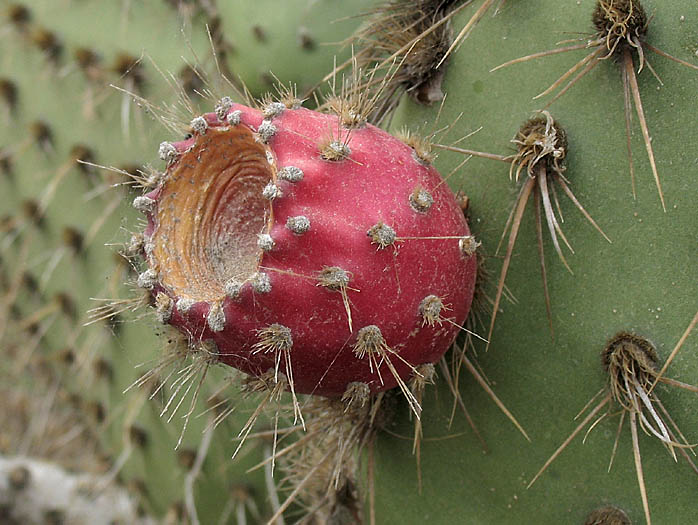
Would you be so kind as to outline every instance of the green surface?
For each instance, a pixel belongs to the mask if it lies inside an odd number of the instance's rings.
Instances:
[[[351,57],[351,46],[345,40],[365,18],[363,14],[376,4],[376,0],[353,0],[349,2],[338,0],[259,0],[261,1],[220,2],[218,7],[224,22],[223,27],[235,50],[231,55],[230,67],[232,72],[242,78],[252,93],[260,96],[269,91],[273,91],[274,76],[286,83],[291,82],[297,84],[299,96],[318,84],[317,72],[330,73],[335,55],[338,65]],[[304,39],[309,39],[313,44],[303,46]]]
[[[572,418],[605,383],[599,355],[607,340],[620,330],[632,330],[656,343],[662,364],[696,313],[696,182],[698,130],[695,125],[698,72],[652,54],[647,57],[665,85],[661,87],[646,68],[640,75],[639,83],[668,209],[663,214],[635,114],[633,121],[633,150],[636,167],[637,201],[632,198],[626,150],[622,87],[619,66],[610,60],[600,64],[549,109],[558,123],[567,130],[570,143],[566,175],[576,196],[614,242],[609,245],[561,193],[563,230],[577,253],[567,258],[575,275],[570,275],[556,256],[548,234],[544,233],[555,340],[550,340],[536,247],[532,201],[525,216],[506,283],[519,304],[503,301],[489,350],[478,354],[479,363],[498,394],[530,434],[533,443],[527,443],[474,381],[464,375],[462,395],[491,452],[485,455],[461,416],[449,430],[450,396],[443,382],[425,404],[425,442],[422,449],[423,494],[418,496],[414,461],[409,461],[411,442],[383,437],[377,451],[378,522],[392,522],[409,515],[409,522],[468,523],[582,523],[590,510],[609,502],[624,508],[635,524],[644,521],[627,417],[613,469],[606,473],[619,417],[602,421],[582,445],[580,434],[529,491],[525,485],[578,424]],[[464,112],[445,144],[480,127],[484,128],[460,146],[500,154],[513,152],[509,140],[525,120],[545,102],[532,100],[584,55],[584,51],[564,53],[488,73],[490,69],[510,59],[555,47],[556,42],[589,30],[593,2],[510,1],[497,17],[486,16],[452,59],[445,80],[444,124]],[[453,188],[464,190],[470,198],[472,226],[489,257],[490,292],[493,297],[502,258],[492,257],[517,191],[503,163],[473,158],[450,181]],[[688,523],[696,519],[696,475],[680,457],[677,465],[658,441],[640,432],[640,446],[652,517],[656,523]],[[645,3],[654,16],[647,39],[653,45],[695,65],[698,46],[698,21],[692,2]],[[658,395],[692,444],[698,434],[697,394],[659,386]],[[669,376],[695,385],[698,372],[694,334],[667,371]],[[436,111],[405,101],[393,123],[395,128],[431,123]],[[463,159],[460,155],[441,152],[435,165],[446,174]],[[456,29],[470,17],[467,9],[455,22]],[[430,442],[434,438],[462,433],[466,435]]]
[[[609,245],[561,194],[565,232],[577,253],[568,257],[574,276],[565,271],[546,234],[546,259],[556,337],[552,342],[545,313],[531,203],[525,216],[507,282],[519,304],[503,303],[488,353],[481,348],[477,359],[496,392],[532,437],[526,442],[477,384],[463,371],[461,393],[490,450],[486,455],[461,414],[450,428],[451,396],[443,382],[425,394],[422,458],[423,491],[419,495],[407,411],[393,430],[407,440],[381,435],[376,448],[376,510],[378,523],[582,523],[590,510],[609,502],[624,508],[636,524],[644,520],[626,420],[612,472],[607,473],[618,417],[600,423],[582,446],[580,435],[529,491],[525,485],[577,424],[572,418],[606,381],[598,357],[606,341],[619,330],[633,330],[653,341],[663,362],[696,312],[696,172],[698,165],[696,114],[697,72],[650,53],[650,62],[665,84],[660,86],[647,69],[638,77],[668,210],[663,214],[635,116],[632,124],[638,200],[632,198],[625,142],[622,89],[619,66],[611,60],[601,64],[550,109],[555,118],[568,132],[570,144],[566,174],[577,197],[614,242]],[[3,21],[0,25],[0,74],[19,85],[19,105],[15,118],[0,109],[4,132],[0,137],[0,148],[17,150],[14,178],[0,176],[0,216],[17,214],[23,200],[35,196],[68,161],[70,147],[82,141],[95,150],[97,162],[108,166],[155,163],[158,142],[175,139],[129,101],[130,125],[122,125],[123,96],[105,85],[124,83],[111,71],[91,91],[98,103],[94,114],[85,113],[90,90],[72,58],[75,47],[88,46],[100,52],[107,70],[120,50],[145,59],[145,94],[152,102],[173,102],[173,95],[147,57],[165,71],[179,71],[193,48],[206,69],[213,70],[201,15],[185,19],[163,2],[100,2],[32,0],[35,22],[56,31],[65,45],[64,55],[54,67],[25,37]],[[23,319],[41,307],[55,292],[68,291],[75,300],[79,319],[57,318],[34,354],[49,358],[71,341],[89,362],[105,357],[115,371],[110,385],[89,373],[90,366],[55,369],[69,390],[107,405],[108,423],[98,427],[114,461],[123,450],[122,422],[128,407],[137,406],[142,395],[121,393],[140,373],[134,366],[158,356],[163,339],[154,335],[155,320],[128,323],[115,339],[104,327],[82,328],[91,297],[127,296],[113,272],[113,249],[102,245],[127,241],[138,220],[126,192],[113,191],[88,201],[83,197],[103,179],[90,182],[73,167],[61,184],[49,210],[44,232],[29,225],[16,243],[2,253],[2,273],[11,278],[23,265],[40,280],[67,224],[87,231],[114,198],[122,201],[81,258],[66,254],[38,298],[23,290],[16,302]],[[593,1],[508,0],[498,17],[485,16],[449,63],[443,88],[448,94],[439,125],[434,124],[437,108],[418,107],[405,98],[391,126],[431,130],[464,115],[442,143],[483,128],[461,146],[503,154],[513,152],[509,139],[543,102],[530,100],[585,54],[581,51],[557,55],[491,73],[488,69],[521,55],[554,48],[555,43],[589,30]],[[257,93],[266,88],[265,74],[270,68],[282,81],[298,81],[300,91],[329,71],[336,46],[321,45],[342,40],[360,20],[330,21],[363,11],[370,2],[304,1],[268,2],[218,2],[226,37],[235,48],[228,65]],[[170,425],[158,417],[158,404],[145,403],[136,422],[148,432],[148,445],[133,452],[123,471],[124,480],[143,479],[148,491],[143,505],[159,515],[182,496],[184,474],[173,451],[182,421],[178,416]],[[505,164],[473,158],[448,181],[470,197],[471,225],[488,257],[493,296],[501,260],[493,253],[517,191]],[[266,502],[261,473],[249,478],[244,472],[262,452],[258,449],[232,462],[233,438],[252,410],[247,405],[218,430],[195,493],[201,522],[215,522],[227,504],[230,485],[243,479],[256,485],[258,506]],[[658,441],[641,433],[640,444],[652,515],[656,523],[690,523],[696,519],[696,476],[682,459],[676,465]],[[645,5],[655,15],[647,40],[683,60],[698,64],[698,20],[692,0],[662,3],[656,0]],[[658,394],[691,443],[698,440],[698,413],[695,394],[659,385]],[[695,385],[698,381],[694,334],[669,369],[667,375]],[[40,118],[49,123],[56,134],[56,151],[46,155],[28,140],[30,123]],[[21,374],[5,359],[1,381],[33,396],[42,382]],[[182,448],[197,448],[205,417],[191,422]],[[449,173],[463,158],[443,151],[435,163],[442,173]],[[26,345],[24,333],[6,331],[3,352]],[[305,26],[317,45],[311,52],[298,45],[298,29]],[[477,0],[453,21],[456,32],[481,3]],[[18,249],[26,239],[30,249],[25,261]],[[251,34],[255,24],[263,29],[263,42]],[[2,17],[10,2],[0,2]]]
[[[90,464],[86,468],[99,470],[92,446],[96,445],[109,456],[108,468],[126,458],[118,478],[126,484],[141,484],[142,506],[159,517],[183,501],[186,471],[174,451],[192,391],[170,423],[158,415],[165,403],[145,400],[146,392],[135,389],[122,393],[138,376],[156,364],[167,339],[151,313],[124,314],[114,334],[102,323],[86,326],[87,310],[101,304],[90,298],[124,298],[137,294],[134,273],[115,271],[114,258],[132,231],[142,230],[142,218],[130,205],[137,192],[122,188],[107,189],[110,172],[94,170],[86,176],[71,161],[70,150],[76,144],[87,144],[94,153],[94,162],[112,167],[161,165],[156,153],[160,141],[180,139],[159,125],[151,115],[109,84],[136,92],[157,106],[174,105],[177,94],[169,83],[187,63],[208,73],[213,97],[231,93],[216,71],[206,31],[207,16],[189,5],[180,11],[162,2],[35,0],[23,3],[31,10],[32,20],[24,32],[13,26],[6,17],[16,3],[0,1],[0,77],[16,83],[19,99],[14,112],[7,111],[4,100],[0,100],[0,151],[12,154],[13,175],[0,174],[0,216],[19,222],[22,234],[11,244],[7,230],[0,233],[2,317],[13,307],[16,315],[1,319],[0,342],[7,357],[0,366],[0,388],[13,391],[33,407],[49,396],[54,384],[60,395],[49,415],[55,422],[69,396],[85,414],[89,403],[99,402],[107,415],[103,423],[85,420],[91,430],[84,449],[49,455],[49,459]],[[234,47],[224,64],[259,97],[269,88],[258,76],[272,69],[281,81],[317,84],[328,69],[339,46],[327,44],[347,37],[360,19],[334,21],[369,3],[341,8],[337,2],[308,2],[304,0],[280,4],[219,2],[226,38]],[[235,460],[230,459],[238,443],[234,440],[258,401],[241,402],[238,381],[221,395],[233,397],[238,409],[216,432],[194,492],[201,523],[216,523],[227,510],[229,523],[236,521],[236,509],[231,507],[231,492],[236,483],[251,486],[255,506],[265,515],[268,505],[263,471],[245,472],[266,454],[263,442],[252,438]],[[180,449],[196,453],[210,415],[195,417],[206,409],[205,399],[221,385],[229,370],[217,369],[210,371]],[[76,318],[60,314],[39,318],[40,337],[33,338],[20,325],[59,293],[67,293],[75,304]],[[38,198],[59,173],[63,173],[40,230],[22,217],[22,201]],[[85,233],[104,217],[105,222],[80,256],[64,249],[60,236],[67,225]],[[125,53],[140,59],[144,79],[142,91],[112,70],[117,56]],[[0,433],[0,445],[6,453],[41,453],[54,435],[38,435],[33,449],[25,450],[16,434],[6,435],[9,424]],[[31,40],[37,29],[44,28],[56,34],[63,48],[56,61],[49,61]],[[101,57],[95,81],[89,82],[74,60],[75,49],[87,47]],[[31,123],[40,119],[50,125],[55,146],[43,152],[31,137]],[[12,280],[25,272],[40,282],[40,293],[32,295],[23,287],[16,298],[9,299]],[[147,442],[128,453],[128,428],[132,424],[145,432]],[[315,45],[304,50],[297,41],[300,27],[306,25]],[[74,365],[63,365],[56,357],[68,346],[77,358]],[[195,111],[212,111],[215,101],[194,96]],[[113,373],[110,380],[93,372],[98,363],[108,363]],[[264,28],[264,42],[251,38],[254,19]],[[20,415],[0,409],[1,421],[17,421]],[[194,115],[180,111],[180,121],[185,126]],[[46,377],[36,374],[48,363]],[[28,421],[38,421],[39,415],[29,413]],[[47,270],[62,252],[53,271]]]

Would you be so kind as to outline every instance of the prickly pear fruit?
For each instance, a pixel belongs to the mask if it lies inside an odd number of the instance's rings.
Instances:
[[[161,144],[160,155],[169,164],[157,187],[133,202],[149,219],[143,238],[148,269],[139,276],[139,285],[151,290],[160,319],[188,335],[193,346],[208,342],[212,357],[255,377],[282,377],[292,392],[337,397],[349,392],[377,392],[405,384],[420,364],[436,362],[452,343],[466,317],[472,297],[476,270],[475,243],[455,198],[436,170],[409,145],[356,117],[349,122],[340,117],[308,110],[295,103],[268,102],[257,110],[223,99],[214,112],[193,119],[191,136],[184,141]]]

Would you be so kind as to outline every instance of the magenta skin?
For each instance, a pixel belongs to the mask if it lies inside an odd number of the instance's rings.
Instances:
[[[272,171],[289,165],[302,169],[304,176],[299,182],[275,180],[283,195],[271,201],[274,222],[268,232],[275,243],[272,249],[261,253],[260,271],[270,276],[271,292],[256,293],[248,280],[235,300],[220,293],[226,323],[221,331],[212,331],[207,322],[211,302],[198,301],[184,313],[174,308],[168,322],[187,335],[193,343],[211,339],[217,344],[219,361],[256,377],[277,366],[275,352],[259,351],[260,331],[276,323],[290,328],[293,344],[290,353],[295,392],[333,397],[341,396],[352,382],[363,382],[375,393],[395,387],[397,382],[385,363],[372,372],[368,356],[356,357],[354,350],[360,328],[377,325],[390,349],[398,355],[387,354],[400,377],[406,381],[415,373],[403,360],[414,366],[438,361],[454,340],[466,318],[473,295],[476,272],[476,257],[462,252],[458,239],[470,235],[466,220],[451,190],[434,168],[418,161],[412,148],[371,124],[349,131],[349,158],[331,161],[323,159],[319,145],[333,132],[344,138],[349,130],[342,129],[336,116],[300,109],[287,109],[270,119],[277,131],[265,144],[273,156]],[[317,275],[325,267],[340,267],[352,276],[347,289],[353,328],[351,332],[342,293],[319,285]],[[154,211],[147,213],[146,244],[158,232],[158,198],[178,160],[170,165],[158,188],[146,195],[155,201]],[[429,326],[419,309],[423,299],[434,294],[445,304],[440,321]],[[240,125],[256,132],[265,118],[261,111],[236,104],[227,112],[240,111]],[[397,237],[395,242],[381,249],[366,232],[381,221],[394,229]],[[417,187],[427,190],[434,200],[428,211],[417,211],[410,205],[410,197]],[[288,217],[307,216],[311,226],[304,234],[293,233],[286,225]],[[203,115],[210,128],[227,129],[230,125],[212,113]],[[152,288],[152,294],[165,293],[175,302],[180,298],[161,281]],[[192,148],[199,136],[173,144],[180,154]],[[157,270],[169,262],[148,254],[148,266]],[[286,373],[284,357],[280,358],[279,371]]]

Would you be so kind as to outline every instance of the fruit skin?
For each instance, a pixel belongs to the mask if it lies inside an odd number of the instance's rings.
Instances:
[[[351,382],[367,383],[373,393],[392,388],[399,382],[383,363],[376,371],[375,364],[390,358],[398,376],[407,381],[416,365],[436,362],[451,344],[465,319],[473,296],[476,266],[475,256],[462,252],[458,241],[471,235],[454,195],[435,169],[417,159],[412,148],[371,124],[341,132],[341,139],[327,135],[338,128],[338,117],[301,108],[284,108],[270,119],[261,111],[233,103],[226,115],[236,115],[233,127],[214,113],[203,115],[209,127],[188,140],[172,144],[180,157],[169,166],[160,186],[144,197],[154,204],[145,233],[146,245],[152,245],[148,258],[149,267],[165,278],[152,286],[152,294],[166,293],[175,305],[187,298],[185,312],[175,307],[168,321],[195,340],[214,340],[222,362],[258,377],[273,367],[291,377],[285,359],[279,366],[279,350],[289,350],[295,392],[341,397]],[[258,268],[236,278],[239,283],[232,298],[221,285],[229,276],[216,275],[211,284],[218,289],[202,289],[197,283],[183,284],[177,269],[168,268],[178,257],[194,259],[197,252],[178,240],[178,230],[201,228],[205,233],[191,232],[193,242],[217,251],[218,238],[232,233],[223,229],[208,237],[207,230],[219,228],[205,221],[234,221],[236,212],[248,216],[247,200],[231,212],[230,206],[201,212],[201,199],[180,196],[187,188],[169,189],[181,179],[190,179],[206,193],[205,163],[215,162],[214,172],[235,168],[238,155],[235,144],[257,140],[255,167],[270,165],[269,180],[280,194],[271,200],[264,232],[271,237],[271,245],[260,251]],[[380,355],[359,356],[363,327],[377,325],[388,348]],[[279,325],[289,329],[293,347],[276,349],[264,345],[265,329]],[[322,285],[322,271],[333,268],[342,269],[350,279],[343,291]],[[419,307],[428,296],[441,298],[444,309],[428,322]],[[296,234],[287,225],[290,218],[305,216],[311,225],[306,233]],[[303,179],[292,182],[277,174],[290,166],[302,170]],[[415,192],[426,190],[433,200],[417,210],[412,202]],[[254,281],[261,272],[267,276],[269,289],[260,290]],[[184,224],[200,214],[205,218],[194,226]],[[347,147],[336,161],[323,158]],[[223,321],[219,309],[214,324],[210,314],[222,304]],[[264,201],[258,187],[250,200]],[[235,252],[220,253],[211,257],[236,257]],[[179,224],[171,225],[169,216],[178,216]],[[248,192],[245,186],[226,191]],[[216,195],[222,201],[235,196]],[[269,138],[264,129],[275,129]]]

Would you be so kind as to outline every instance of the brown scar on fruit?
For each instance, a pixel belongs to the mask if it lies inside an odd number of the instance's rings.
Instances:
[[[607,409],[589,426],[584,439],[603,419],[621,413],[608,469],[611,470],[626,414],[628,416],[631,435],[634,461],[646,522],[652,523],[643,469],[637,428],[639,424],[644,433],[660,440],[675,461],[677,450],[697,475],[698,467],[687,452],[698,446],[689,443],[655,392],[654,387],[659,382],[698,393],[698,386],[687,384],[677,380],[665,377],[664,373],[698,322],[698,311],[675,346],[661,370],[657,371],[658,357],[654,345],[647,339],[630,332],[619,332],[606,345],[601,355],[603,367],[608,377],[608,384],[594,395],[575,418],[579,418],[602,395],[601,399],[551,456],[528,484],[529,489],[579,433],[605,408]],[[619,410],[612,410],[611,405],[616,405]]]
[[[515,64],[563,52],[593,48],[593,51],[580,60],[544,91],[538,95],[534,99],[548,95],[559,89],[556,95],[546,104],[546,108],[567,92],[571,87],[602,61],[612,58],[620,63],[624,100],[626,143],[631,179],[633,198],[636,198],[635,173],[631,148],[631,136],[632,104],[635,106],[651,168],[663,210],[666,212],[666,205],[655,160],[652,144],[638,85],[637,76],[646,65],[658,81],[663,85],[647,58],[648,50],[687,67],[698,70],[698,66],[675,57],[647,43],[648,28],[653,17],[648,17],[639,0],[598,0],[591,19],[596,31],[592,36],[579,38],[580,43],[532,54],[509,61],[492,69],[491,72]],[[636,59],[638,64],[638,72],[634,68]],[[561,88],[570,77],[572,78]]]
[[[168,181],[158,198],[157,227],[152,236],[154,247],[151,258],[155,261],[171,261],[161,270],[163,282],[178,296],[204,301],[221,301],[226,294],[225,285],[232,276],[249,282],[263,294],[272,284],[258,274],[258,268],[264,249],[258,244],[259,232],[268,233],[273,223],[273,215],[270,199],[280,198],[280,188],[274,183],[275,173],[266,160],[266,147],[254,140],[253,133],[244,126],[220,130],[210,129],[205,136],[201,136],[194,147],[182,156],[182,162],[168,174]],[[244,221],[243,237],[237,242],[212,251],[198,249],[208,244],[217,245],[208,237],[216,235],[214,222],[244,201],[249,211],[245,216],[255,218]],[[232,142],[246,154],[243,161],[216,155],[219,150]],[[191,210],[194,220],[184,224],[166,210],[172,205]],[[224,187],[245,189],[236,193],[234,199],[224,205],[216,199],[216,192]],[[226,250],[237,250],[238,256],[230,258]],[[193,160],[205,155],[206,162],[197,163]],[[197,180],[201,186],[192,186],[189,180]],[[234,218],[238,223],[243,219]]]

